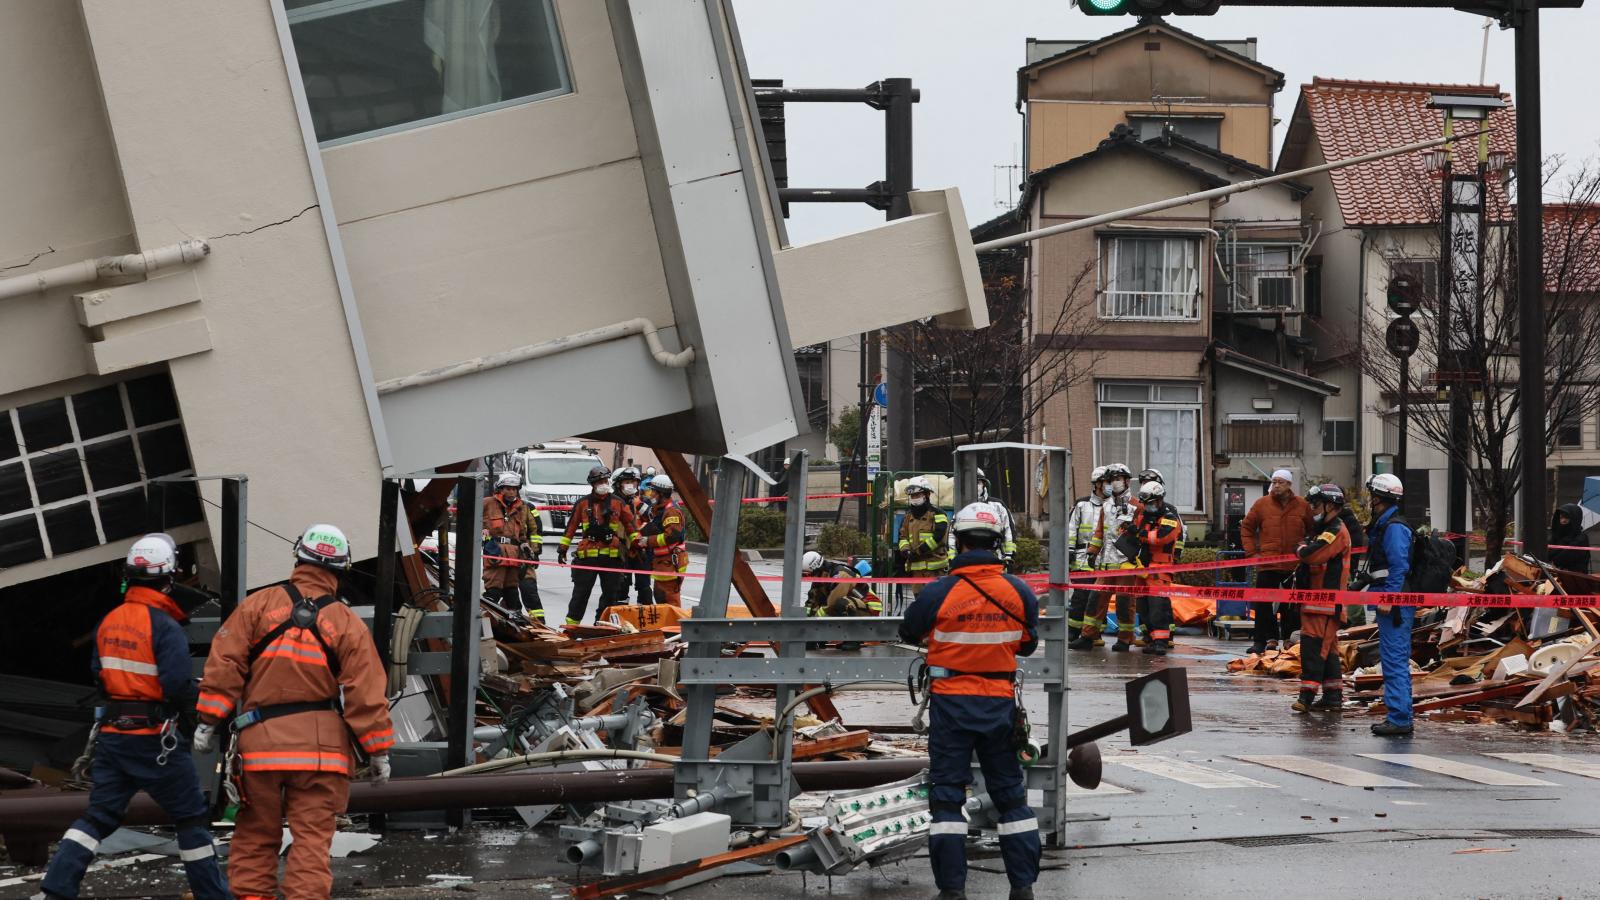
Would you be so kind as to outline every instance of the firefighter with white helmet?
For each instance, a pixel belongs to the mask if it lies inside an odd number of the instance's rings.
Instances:
[[[1130,528],[1137,510],[1130,498],[1131,470],[1125,464],[1114,463],[1104,466],[1104,491],[1101,507],[1087,544],[1088,553],[1095,560],[1094,567],[1102,571],[1122,569],[1129,555],[1127,542],[1118,543],[1118,538]],[[1087,605],[1078,639],[1069,643],[1069,649],[1087,650],[1104,645],[1101,638],[1114,594],[1108,591],[1096,590]],[[1117,598],[1119,639],[1113,650],[1124,651],[1128,649],[1133,627],[1134,605],[1130,599]],[[1127,582],[1120,578],[1099,579],[1100,584],[1113,586]]]
[[[1010,887],[1009,900],[1033,900],[1041,853],[1037,819],[1027,802],[1027,790],[1018,753],[1017,657],[1031,655],[1038,646],[1039,601],[1025,582],[1007,573],[995,550],[1003,540],[1003,524],[985,504],[973,503],[958,512],[953,526],[958,551],[949,574],[924,587],[906,611],[900,630],[900,639],[910,644],[928,643],[926,663],[929,680],[929,805],[932,821],[927,845],[940,900],[965,898],[967,817],[964,811],[975,754],[998,820],[999,845]]]
[[[1015,555],[1017,547],[1015,539],[1012,515],[1004,502],[994,497],[989,479],[982,468],[978,468],[976,472],[977,492],[977,502],[984,503],[999,519],[1003,529],[1001,545],[999,551],[1001,558],[1008,561]]]
[[[901,523],[898,548],[904,571],[911,576],[935,576],[944,574],[949,568],[950,552],[946,543],[950,517],[932,502],[933,486],[926,476],[914,476],[905,487],[908,505]]]
[[[652,603],[681,606],[681,588],[688,565],[685,518],[682,510],[673,500],[674,484],[667,475],[655,475],[651,481],[652,502],[642,507],[643,518],[640,533],[641,556],[651,569]]]
[[[653,560],[650,552],[636,544],[630,544],[624,559],[625,568],[632,570],[631,574],[624,572],[619,587],[621,596],[618,602],[627,603],[631,589],[637,604],[654,604],[653,577],[648,571],[653,569]],[[626,466],[616,471],[613,477],[613,493],[627,506],[641,525],[648,520],[648,502],[643,494],[640,470],[632,466]]]
[[[1067,537],[1071,542],[1069,550],[1070,567],[1073,572],[1088,572],[1096,569],[1099,554],[1090,552],[1089,545],[1101,523],[1101,513],[1107,498],[1106,484],[1107,466],[1097,466],[1090,472],[1091,493],[1076,500],[1067,522]],[[1068,614],[1069,641],[1076,641],[1082,631],[1088,611],[1094,603],[1094,592],[1081,587],[1072,593]]]
[[[1132,524],[1131,535],[1136,549],[1123,568],[1145,568],[1169,565],[1175,561],[1175,548],[1181,533],[1181,520],[1176,509],[1167,502],[1165,486],[1151,479],[1139,488],[1139,511]],[[1140,595],[1137,600],[1138,617],[1148,626],[1150,640],[1143,652],[1152,655],[1167,655],[1171,640],[1172,614],[1171,600],[1167,597]],[[1168,573],[1139,576],[1138,581],[1145,586],[1169,586],[1173,581]],[[1123,641],[1119,633],[1119,645]]]
[[[93,668],[107,699],[91,737],[91,749],[86,755],[92,787],[86,812],[65,832],[41,884],[46,898],[77,898],[81,881],[100,843],[119,828],[129,803],[141,789],[160,805],[175,825],[180,855],[193,895],[200,900],[226,900],[230,895],[215,857],[206,803],[189,750],[189,737],[179,732],[182,713],[194,707],[192,663],[182,626],[193,607],[208,598],[199,591],[176,584],[176,544],[170,536],[157,533],[139,538],[126,554],[124,570],[127,585],[122,604],[108,613],[96,630]]]
[[[1405,488],[1399,478],[1391,474],[1374,474],[1365,484],[1371,499],[1372,524],[1368,527],[1368,542],[1362,570],[1350,587],[1373,592],[1395,592],[1404,590],[1406,577],[1409,572],[1412,531],[1399,512]],[[1411,653],[1415,607],[1381,604],[1376,606],[1379,629],[1379,647],[1384,679],[1385,720],[1370,727],[1374,734],[1389,736],[1409,735],[1413,731],[1412,714]],[[1396,673],[1396,677],[1387,677],[1387,673]]]
[[[533,547],[534,541],[542,542],[534,515],[520,495],[523,479],[517,472],[503,472],[496,479],[494,493],[484,499],[482,507],[482,534],[484,554],[483,579],[485,597],[509,611],[513,617],[525,621],[529,615],[542,621],[544,616],[532,563],[537,555]]]

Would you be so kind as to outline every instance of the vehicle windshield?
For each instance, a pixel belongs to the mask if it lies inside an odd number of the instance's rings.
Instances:
[[[575,456],[567,458],[534,458],[526,460],[525,481],[530,484],[586,484],[589,469],[600,463],[596,458]]]

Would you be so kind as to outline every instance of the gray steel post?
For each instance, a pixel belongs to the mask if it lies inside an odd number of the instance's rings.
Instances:
[[[803,498],[808,492],[809,453],[800,449],[792,458],[789,473],[787,516],[784,550],[783,583],[780,605],[780,616],[785,619],[805,618],[805,586],[802,581],[802,559],[806,545],[805,522],[805,500],[797,502],[794,498]],[[789,639],[781,644],[778,655],[785,659],[803,659],[807,654],[806,641]],[[784,684],[775,689],[775,722],[793,697],[796,685]],[[782,746],[783,773],[785,778],[789,777],[792,743],[785,740]]]
[[[1523,526],[1523,552],[1543,559],[1548,550],[1545,524],[1549,518],[1545,484],[1545,426],[1546,422],[1544,322],[1542,160],[1540,60],[1540,5],[1538,0],[1516,0],[1515,25],[1515,98],[1518,105],[1516,170],[1517,196],[1517,292],[1520,332],[1519,418],[1523,435],[1537,435],[1537,439],[1520,440],[1522,501],[1517,519]]]
[[[956,481],[953,507],[950,511],[952,515],[977,499],[977,478],[978,460],[974,451],[960,452],[958,449],[954,463]]]
[[[712,526],[708,539],[706,574],[700,600],[695,610],[695,617],[709,619],[723,618],[726,614],[731,583],[739,517],[746,479],[744,466],[724,458],[719,463],[715,484]],[[686,761],[708,761],[715,697],[715,685],[697,685],[687,689],[685,696],[688,715],[683,734],[681,758]],[[688,657],[715,657],[720,655],[721,645],[717,642],[698,642],[689,644],[686,651]]]
[[[451,672],[449,695],[449,724],[446,757],[447,769],[460,768],[471,763],[476,692],[478,677],[478,649],[481,636],[481,551],[482,503],[484,495],[482,475],[465,475],[457,478],[456,550],[454,615],[452,625]],[[446,821],[454,827],[463,827],[471,818],[465,810],[451,810]]]
[[[394,479],[384,479],[381,484],[376,580],[373,597],[374,611],[372,630],[375,644],[386,668],[392,661],[392,648],[394,597],[396,579],[400,482]]]
[[[221,479],[222,507],[222,546],[220,550],[220,568],[221,620],[226,621],[247,593],[246,557],[247,543],[247,476]]]
[[[1064,846],[1065,790],[1068,725],[1067,691],[1068,687],[1068,654],[1064,638],[1044,641],[1039,650],[1057,662],[1063,675],[1060,685],[1047,686],[1047,733],[1045,737],[1049,750],[1048,760],[1053,773],[1053,790],[1047,790],[1044,798],[1050,809],[1055,826],[1050,837],[1051,846]],[[1068,597],[1065,589],[1058,586],[1066,584],[1069,575],[1068,558],[1069,537],[1065,527],[1072,498],[1070,450],[1046,450],[1046,467],[1051,488],[1048,500],[1050,518],[1048,568],[1050,587],[1047,593],[1043,613],[1065,617]]]
[[[880,81],[885,97],[882,107],[885,111],[886,141],[886,163],[884,184],[891,199],[886,218],[893,220],[911,215],[908,193],[914,189],[913,166],[913,92],[909,78],[891,78]],[[889,395],[887,415],[887,469],[902,470],[916,468],[914,420],[915,381],[910,348],[905,346],[913,333],[912,326],[900,326],[890,331],[897,339],[888,342],[886,370]]]

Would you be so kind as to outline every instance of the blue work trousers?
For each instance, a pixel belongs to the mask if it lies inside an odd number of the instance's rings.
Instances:
[[[1026,788],[1022,768],[1012,743],[1014,701],[1010,698],[932,694],[930,701],[929,738],[932,825],[929,840],[929,852],[936,885],[940,890],[964,891],[967,872],[965,849],[967,823],[964,809],[967,788],[972,782],[971,762],[976,752],[987,792],[998,814],[999,842],[1008,879],[1013,887],[1030,886],[1037,880],[1041,856],[1041,845],[1037,819],[1026,801]]]
[[[1412,633],[1416,607],[1396,606],[1389,612],[1376,612],[1379,629],[1379,648],[1384,678],[1383,697],[1387,713],[1386,720],[1395,725],[1408,727],[1412,725],[1412,696],[1411,667]]]
[[[202,793],[187,742],[182,737],[163,765],[156,763],[161,750],[158,735],[100,734],[91,770],[92,788],[87,811],[65,833],[49,866],[41,887],[52,896],[77,899],[83,875],[94,858],[99,842],[117,830],[134,795],[143,789],[176,824],[180,857],[196,900],[227,900],[230,896],[216,858],[208,825],[209,809]]]

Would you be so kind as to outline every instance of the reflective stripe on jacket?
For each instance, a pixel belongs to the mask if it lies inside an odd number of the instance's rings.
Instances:
[[[291,614],[293,602],[282,586],[272,586],[250,594],[216,633],[205,669],[198,708],[202,720],[215,726],[234,713],[284,704],[324,702],[342,697],[343,713],[319,710],[272,718],[243,729],[238,736],[244,770],[350,773],[352,737],[369,754],[387,753],[395,741],[386,698],[387,679],[369,631],[356,613],[342,602],[321,607],[316,623],[322,642],[308,629],[290,627],[252,664],[248,661],[251,648]],[[337,593],[337,576],[328,570],[303,563],[295,568],[291,581],[307,600]],[[340,663],[337,680],[327,663],[324,641]]]
[[[484,498],[482,509],[483,537],[497,541],[493,555],[513,559],[522,559],[521,545],[528,540],[528,513],[526,505],[520,498],[514,499],[508,507],[497,494]],[[483,569],[484,589],[500,589],[515,588],[523,573],[520,563],[501,563],[485,559]]]
[[[1340,520],[1336,518],[1330,522],[1323,523],[1321,532],[1297,548],[1296,555],[1301,559],[1305,572],[1304,588],[1315,590],[1342,590],[1346,586],[1351,546],[1349,533]],[[1339,611],[1338,604],[1308,603],[1302,606],[1303,613],[1335,616]]]
[[[637,536],[638,524],[633,514],[619,498],[609,495],[601,498],[591,494],[579,499],[574,505],[560,546],[567,547],[572,545],[574,536],[582,529],[584,534],[578,540],[576,554],[577,558],[621,558],[624,542]],[[604,531],[609,535],[603,540],[592,539],[589,534],[591,524]]]
[[[907,570],[914,572],[946,569],[951,556],[946,543],[949,519],[943,511],[930,504],[920,515],[908,508],[902,520],[899,547],[907,556]]]
[[[148,587],[132,586],[126,592],[123,603],[106,615],[96,630],[96,658],[93,665],[107,697],[115,700],[173,702],[186,697],[192,678],[188,642],[179,623],[185,618],[177,605],[167,595]],[[108,723],[101,729],[110,733],[135,734],[155,734],[161,731],[160,723],[144,728],[116,728]]]
[[[930,691],[944,695],[1012,697],[1013,682],[999,677],[984,677],[978,673],[998,675],[1016,671],[1016,656],[1032,655],[1038,644],[1038,599],[1023,581],[1004,572],[1004,567],[993,553],[975,550],[956,557],[952,573],[926,586],[907,610],[899,632],[903,640],[913,644],[928,640],[927,664],[965,674],[935,679]]]

